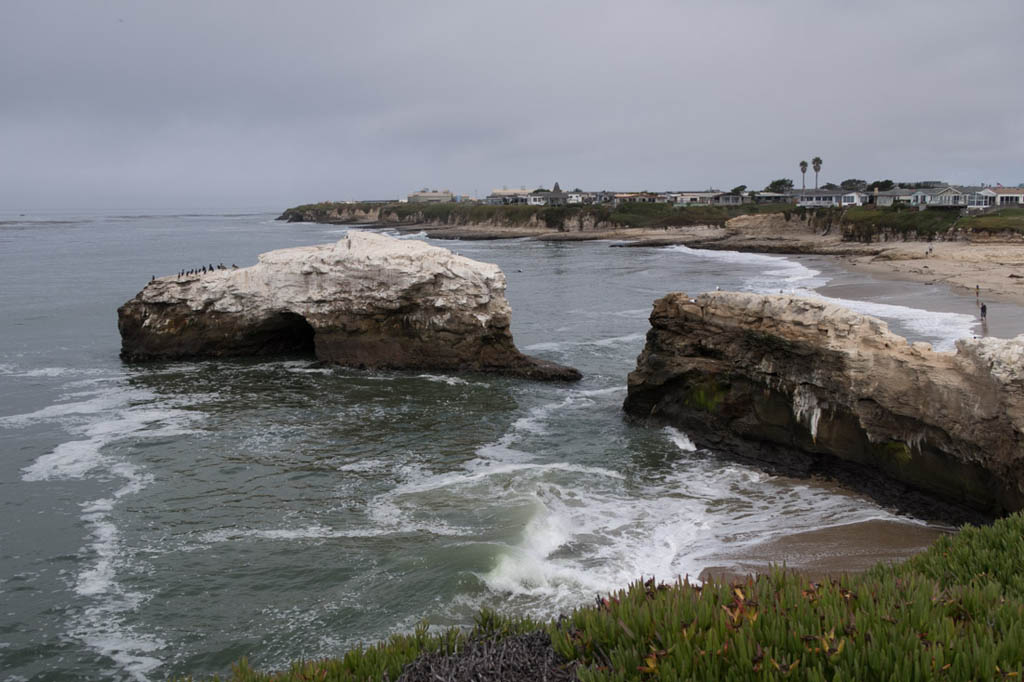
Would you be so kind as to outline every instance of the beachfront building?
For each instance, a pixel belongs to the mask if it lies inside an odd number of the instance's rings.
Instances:
[[[626,192],[624,193],[616,193],[614,196],[614,203],[617,205],[624,203],[658,203],[658,194],[647,192]]]
[[[415,192],[409,194],[407,199],[408,203],[448,203],[453,201],[454,197],[451,191],[446,189],[442,191],[425,189]]]
[[[533,206],[563,206],[567,204],[567,197],[566,193],[561,191],[558,183],[556,182],[552,190],[548,191],[540,188],[530,193],[527,197],[527,204]]]
[[[738,206],[743,204],[752,202],[751,198],[742,194],[721,193],[718,196],[714,198],[713,202],[715,205],[726,206]]]
[[[593,204],[595,198],[593,193],[583,191],[578,188],[565,194],[566,196],[566,204],[571,205]]]
[[[915,191],[911,198],[911,204],[919,206],[954,207],[966,206],[966,197],[964,193],[957,188],[952,186],[946,186],[941,188],[936,188],[922,189]]]
[[[994,200],[994,205],[1001,206],[1024,206],[1024,188],[991,187],[986,189],[992,189]]]
[[[527,204],[530,192],[523,187],[519,189],[511,189],[505,188],[499,189],[495,189],[486,197],[485,202],[489,205],[512,205]]]
[[[833,207],[841,205],[844,190],[839,189],[833,190],[819,189],[804,189],[792,193],[794,199],[798,207],[812,208]]]
[[[889,207],[899,204],[910,204],[912,195],[914,194],[914,190],[900,188],[896,188],[891,190],[878,191],[874,193],[874,202],[877,207]]]
[[[793,201],[789,194],[775,192],[761,191],[759,192],[753,192],[752,199],[754,203],[761,204],[772,204],[789,203]]]
[[[722,194],[721,190],[712,189],[705,191],[685,191],[672,193],[675,206],[709,205],[713,203],[714,199]]]

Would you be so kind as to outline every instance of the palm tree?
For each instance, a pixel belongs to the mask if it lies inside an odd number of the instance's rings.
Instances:
[[[813,158],[811,163],[815,173],[815,189],[819,188],[818,187],[818,174],[821,168],[823,163],[821,158],[817,156]]]
[[[806,160],[802,160],[799,164],[800,170],[802,174],[802,189],[805,189],[805,175],[808,168],[808,164]]]

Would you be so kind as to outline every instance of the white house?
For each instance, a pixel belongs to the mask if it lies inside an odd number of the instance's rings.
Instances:
[[[891,190],[879,191],[875,193],[875,204],[879,207],[889,207],[899,203],[910,204],[914,190],[909,189],[895,188]]]
[[[839,189],[834,190],[818,189],[804,189],[793,193],[797,206],[809,208],[832,207],[843,205],[843,197],[848,194],[855,195],[860,194],[856,192],[849,192]]]
[[[995,198],[994,205],[1003,206],[1017,206],[1024,205],[1024,188],[993,187],[995,188],[987,188],[992,190]]]
[[[450,190],[445,190],[441,191],[424,188],[423,190],[415,192],[409,194],[407,198],[407,203],[447,203],[454,201],[454,196]]]
[[[705,191],[685,191],[672,193],[673,198],[676,206],[701,205],[710,205],[722,192],[714,189]]]

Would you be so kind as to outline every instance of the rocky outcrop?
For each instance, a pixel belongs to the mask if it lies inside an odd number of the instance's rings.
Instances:
[[[655,301],[645,348],[629,378],[625,411],[683,427],[697,442],[728,448],[742,455],[795,466],[805,473],[845,470],[847,481],[878,474],[936,498],[993,516],[1024,507],[1024,335],[1011,340],[988,338],[959,340],[955,353],[934,352],[928,343],[911,343],[890,332],[885,322],[816,300],[785,296],[716,292],[692,298],[678,292]]]
[[[326,203],[305,205],[287,209],[276,219],[288,222],[301,222],[335,224],[372,224],[387,220],[389,215],[382,215],[381,207],[377,206],[366,207],[355,204]],[[396,215],[390,222],[398,222]]]
[[[309,353],[326,362],[358,367],[466,370],[504,373],[536,379],[575,380],[581,375],[574,369],[527,357],[515,348],[510,330],[510,310],[504,294],[507,280],[496,265],[478,262],[417,241],[396,239],[373,233],[353,231],[335,244],[285,249],[262,254],[257,265],[241,269],[221,269],[202,274],[157,278],[118,310],[123,359],[133,361],[163,359]]]

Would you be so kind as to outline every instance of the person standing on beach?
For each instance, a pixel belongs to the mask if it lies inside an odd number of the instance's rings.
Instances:
[[[986,305],[982,301],[980,308],[980,317],[983,322],[987,321],[987,309]]]

